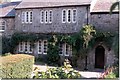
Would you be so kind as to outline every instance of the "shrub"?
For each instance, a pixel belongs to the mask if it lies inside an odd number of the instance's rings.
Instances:
[[[1,57],[1,61],[2,60],[0,67],[1,65],[1,72],[0,77],[5,78],[30,78],[31,76],[32,71],[33,69],[34,57],[30,55],[22,54],[15,54],[17,55],[12,55]]]
[[[66,59],[66,62],[64,62],[64,67],[50,68],[49,68],[44,72],[45,71],[39,72],[38,71],[34,74],[36,75],[32,78],[37,78],[48,79],[46,78],[51,79],[71,79],[75,78],[73,79],[80,78],[81,77],[80,73],[77,71],[72,69],[72,67],[68,61]]]

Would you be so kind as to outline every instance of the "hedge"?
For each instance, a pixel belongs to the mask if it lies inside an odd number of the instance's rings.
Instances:
[[[21,78],[30,78],[31,76],[31,75],[33,68],[34,60],[34,56],[23,54],[14,54],[16,55],[11,55],[2,57],[0,58],[1,60],[0,69],[1,67],[1,72],[0,77],[3,78],[12,78],[16,79]]]

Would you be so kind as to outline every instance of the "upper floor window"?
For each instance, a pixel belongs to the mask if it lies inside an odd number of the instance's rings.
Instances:
[[[33,19],[33,12],[31,11],[24,12],[23,10],[22,15],[22,23],[32,23]]]
[[[75,23],[76,22],[77,12],[75,8],[73,11],[72,17],[73,15],[72,20],[72,22]]]
[[[45,23],[48,23],[48,11],[45,11]]]
[[[62,13],[62,22],[65,23],[66,21],[66,10],[63,10]]]
[[[52,23],[52,10],[50,10],[49,13],[49,23]]]
[[[29,14],[30,13],[26,12],[26,23],[30,22],[29,21]]]
[[[25,21],[25,12],[22,12],[22,23],[26,22]]]
[[[52,10],[48,10],[44,11],[42,10],[40,13],[40,22],[43,23],[52,23],[53,19],[53,14]]]
[[[32,20],[33,16],[33,15],[32,11],[30,12],[29,13],[29,22],[32,23],[33,18]]]
[[[5,31],[6,26],[6,22],[4,21],[0,21],[0,31]]]
[[[43,23],[44,21],[44,11],[41,11],[40,16],[40,22]]]
[[[62,11],[62,23],[67,23],[65,22],[70,23],[75,23],[76,22],[77,14],[77,10],[75,9],[67,9],[69,10],[65,9],[63,10]]]
[[[67,13],[67,22],[70,23],[71,21],[71,10],[68,10]]]

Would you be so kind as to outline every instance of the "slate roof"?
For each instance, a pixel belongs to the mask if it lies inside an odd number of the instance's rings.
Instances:
[[[101,12],[110,12],[110,8],[114,2],[118,1],[116,0],[92,0],[95,1],[91,3],[91,7],[92,5],[91,10],[90,12],[92,13]],[[118,12],[118,8],[117,7],[114,11],[114,12]]]
[[[37,1],[33,0],[23,0],[16,8],[16,9],[27,8],[33,8],[46,7],[54,7],[67,6],[71,6],[76,5],[74,6],[79,5],[90,5],[90,4],[92,0],[35,0]]]
[[[21,2],[6,2],[8,3],[4,3],[0,4],[0,9],[1,13],[0,11],[0,17],[14,17],[15,15],[15,7]]]

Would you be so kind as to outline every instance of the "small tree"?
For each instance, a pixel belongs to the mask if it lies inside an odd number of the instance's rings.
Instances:
[[[85,50],[85,70],[87,70],[87,59],[88,47],[89,43],[93,37],[93,36],[96,32],[92,26],[90,25],[86,25],[82,27],[84,28],[81,29],[83,40],[84,40],[83,47]]]

